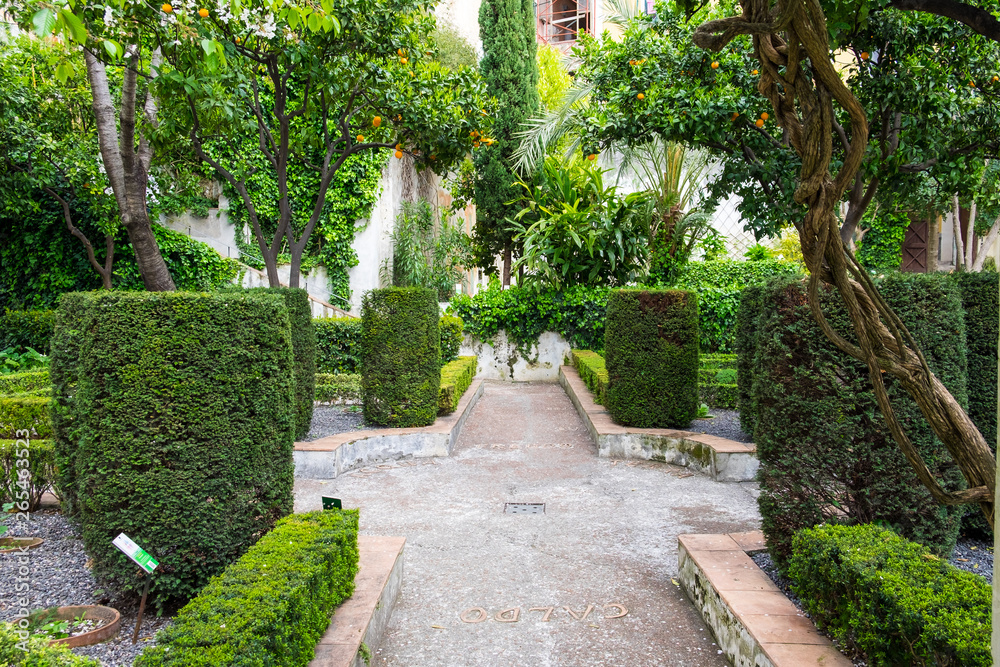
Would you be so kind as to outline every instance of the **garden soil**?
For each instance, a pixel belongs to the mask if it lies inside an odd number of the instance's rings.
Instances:
[[[694,667],[727,665],[705,624],[677,585],[677,535],[684,533],[720,533],[756,530],[760,526],[752,484],[718,483],[682,468],[656,463],[602,459],[568,397],[558,384],[491,382],[470,416],[451,457],[390,462],[361,469],[332,480],[296,480],[296,512],[320,509],[322,495],[341,497],[345,508],[359,507],[363,534],[406,536],[403,586],[386,635],[371,661],[374,667],[616,666],[623,665]],[[505,514],[506,503],[544,503],[544,513]]]

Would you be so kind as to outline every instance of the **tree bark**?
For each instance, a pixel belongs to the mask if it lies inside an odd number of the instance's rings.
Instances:
[[[104,63],[85,49],[84,54],[92,95],[92,105],[95,117],[102,160],[118,205],[120,216],[128,234],[145,288],[150,291],[173,291],[175,286],[153,232],[146,201],[148,182],[148,172],[152,156],[152,148],[140,132],[137,151],[136,136],[137,58],[133,57],[131,64],[125,68],[122,90],[121,112],[116,114]],[[156,106],[151,94],[147,91],[143,109],[147,122],[156,123]],[[158,50],[154,55],[154,61],[158,62]],[[151,76],[155,76],[155,70],[151,67]]]
[[[114,254],[114,239],[111,233],[105,233],[105,242],[106,248],[104,265],[97,261],[93,245],[85,234],[73,224],[71,209],[68,202],[51,188],[45,187],[45,191],[58,201],[62,208],[64,220],[70,233],[81,241],[85,249],[89,262],[101,277],[103,289],[112,290],[112,270]]]
[[[511,270],[512,250],[510,241],[506,241],[504,246],[503,255],[503,268],[502,285],[509,288],[511,279]]]

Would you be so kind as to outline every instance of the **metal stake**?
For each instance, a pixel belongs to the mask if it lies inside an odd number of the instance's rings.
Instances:
[[[132,640],[133,645],[137,643],[139,635],[140,627],[149,590],[151,579],[150,575],[146,575],[146,580],[141,600],[136,624]]]

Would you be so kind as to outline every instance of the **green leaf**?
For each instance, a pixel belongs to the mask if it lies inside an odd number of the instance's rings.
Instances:
[[[209,39],[201,39],[200,43],[203,50],[206,55],[212,55],[216,50],[216,41]]]
[[[35,13],[32,20],[37,36],[41,37],[45,37],[51,34],[54,28],[56,22],[56,18],[51,9],[42,9]]]
[[[85,43],[87,36],[87,31],[79,17],[68,10],[64,9],[59,11],[59,17],[64,23],[69,32],[72,39],[78,43]]]
[[[73,73],[73,67],[67,62],[62,62],[56,67],[55,74],[56,78],[60,83],[65,84],[66,82]]]
[[[106,52],[113,58],[118,58],[123,53],[123,49],[118,43],[111,40],[104,40],[102,43]]]
[[[314,13],[308,17],[307,22],[307,26],[310,31],[314,32],[318,32],[321,28],[322,20],[320,16]]]

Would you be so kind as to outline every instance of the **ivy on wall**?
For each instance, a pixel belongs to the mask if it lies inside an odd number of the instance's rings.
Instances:
[[[357,225],[358,221],[368,219],[380,194],[381,173],[387,159],[387,154],[369,151],[350,156],[336,173],[327,193],[324,209],[303,258],[302,268],[305,273],[321,264],[327,269],[330,293],[341,299],[331,298],[335,306],[340,299],[347,301],[351,295],[348,270],[358,264],[357,254],[352,247],[355,233],[364,228]],[[260,163],[258,172],[248,179],[248,188],[267,236],[273,234],[279,217],[277,183],[263,156],[259,152],[246,151]],[[237,231],[236,238],[242,262],[261,270],[265,268],[251,228],[248,214],[240,196],[226,185],[224,191],[229,200],[229,216]],[[290,199],[301,204],[293,209],[293,224],[297,231],[304,227],[311,213],[308,203],[316,189],[316,173],[292,163],[289,167]],[[278,259],[279,265],[290,262],[290,256],[284,248]]]
[[[862,238],[857,251],[857,258],[867,269],[875,271],[895,270],[900,268],[902,256],[902,247],[906,230],[910,223],[909,217],[903,210],[871,207],[864,217],[860,227],[867,230]]]

